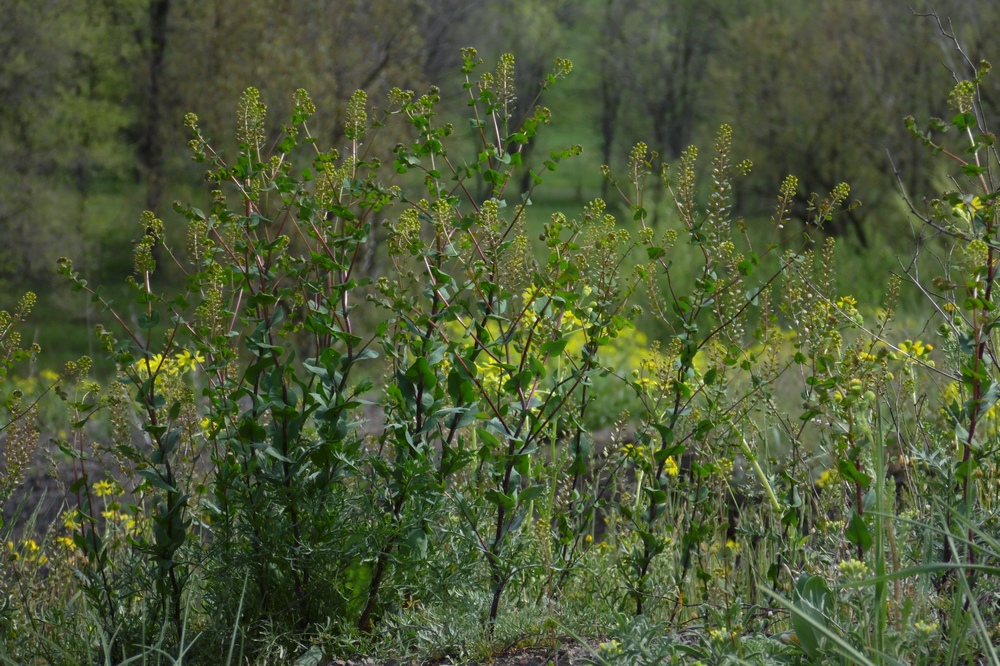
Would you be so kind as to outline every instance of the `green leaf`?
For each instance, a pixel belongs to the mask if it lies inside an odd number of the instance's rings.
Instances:
[[[674,434],[673,429],[666,425],[656,423],[654,427],[660,435],[662,443],[665,448],[668,448],[674,439]]]
[[[963,132],[970,127],[973,128],[976,126],[976,120],[974,114],[970,112],[955,114],[952,120],[952,124],[961,132]]]
[[[592,447],[592,443],[590,434],[585,432],[579,432],[572,446],[572,451],[574,455],[574,459],[568,470],[569,474],[581,475],[586,473],[587,469],[587,461],[591,453]]]
[[[420,559],[426,558],[427,553],[428,539],[426,533],[423,528],[418,526],[412,529],[403,541],[403,551],[411,557],[415,556]]]
[[[814,643],[818,645],[818,638],[822,637],[829,641],[833,650],[848,659],[847,663],[857,664],[861,666],[874,666],[873,662],[860,653],[851,643],[839,635],[823,621],[810,614],[804,614],[802,610],[797,604],[791,603],[774,592],[766,586],[762,585],[757,588],[776,603],[792,613],[793,619],[799,616],[800,622],[794,625],[798,633],[800,627],[805,626],[812,630],[810,636],[814,639]],[[802,637],[796,633],[797,637],[802,641]]]
[[[155,310],[151,310],[148,314],[144,313],[138,316],[137,320],[139,328],[144,329],[152,329],[160,323],[160,314]]]
[[[645,494],[657,505],[664,504],[667,500],[667,495],[665,491],[660,488],[656,488],[648,486],[644,486],[642,489]]]
[[[521,390],[528,388],[528,387],[534,379],[533,373],[529,370],[523,370],[510,378],[503,386],[504,390],[510,394],[514,394]]]
[[[433,388],[437,383],[437,377],[431,370],[426,358],[420,356],[405,373],[405,377],[416,384],[421,384],[426,388]]]
[[[842,477],[850,481],[859,484],[864,490],[868,487],[871,480],[869,476],[859,471],[854,462],[846,458],[844,458],[838,461],[838,470]]]
[[[511,497],[492,488],[485,493],[485,499],[503,508],[508,511],[513,510],[516,505],[516,501]]]
[[[864,521],[863,517],[855,510],[845,533],[845,538],[854,545],[859,547],[863,550],[869,550],[873,542],[872,537],[867,526]]]
[[[547,487],[543,484],[536,484],[525,489],[517,494],[517,501],[524,503],[536,499],[542,495]]]
[[[476,431],[478,438],[484,442],[484,448],[489,447],[495,449],[499,449],[500,443],[498,439],[494,434],[487,430],[482,428],[477,428]]]
[[[557,355],[561,354],[567,346],[568,340],[564,338],[559,338],[544,343],[540,348],[541,354]]]
[[[792,622],[795,634],[804,650],[811,659],[815,659],[819,656],[822,634],[817,631],[817,626],[828,627],[827,615],[831,613],[833,608],[833,596],[824,579],[804,572],[797,581],[794,598],[794,606],[797,611],[792,613]]]
[[[483,173],[483,178],[485,182],[495,186],[501,186],[504,181],[503,175],[498,171],[491,169],[486,169]]]
[[[144,469],[138,471],[138,474],[149,482],[153,486],[166,492],[174,493],[178,492],[177,489],[167,483],[155,469]]]
[[[469,404],[475,400],[476,392],[475,385],[461,373],[453,367],[448,376],[448,392],[454,404]]]

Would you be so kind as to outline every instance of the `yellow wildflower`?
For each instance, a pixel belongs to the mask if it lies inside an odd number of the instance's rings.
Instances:
[[[76,511],[75,510],[66,513],[63,518],[63,526],[70,530],[74,530],[80,527],[81,523],[78,518]]]
[[[111,496],[116,494],[116,484],[105,480],[101,480],[94,484],[94,492],[99,497]]]

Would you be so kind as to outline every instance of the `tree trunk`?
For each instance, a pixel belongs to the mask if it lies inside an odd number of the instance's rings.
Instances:
[[[167,43],[167,28],[170,5],[170,0],[151,0],[149,7],[149,39],[147,91],[143,132],[138,145],[138,154],[146,181],[146,209],[154,212],[158,209],[162,195],[164,175],[163,139],[160,127],[163,113],[162,88],[163,69]]]

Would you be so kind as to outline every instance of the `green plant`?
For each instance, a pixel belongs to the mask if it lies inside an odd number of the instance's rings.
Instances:
[[[142,621],[154,626],[168,617],[179,642],[193,571],[206,570],[205,594],[225,627],[234,622],[237,580],[244,627],[305,630],[325,616],[370,630],[386,605],[386,586],[403,591],[440,543],[441,528],[449,524],[468,539],[488,572],[491,600],[483,618],[493,628],[505,590],[515,579],[528,584],[541,578],[521,534],[538,507],[553,531],[542,540],[559,544],[559,587],[578,560],[596,508],[610,484],[588,491],[584,483],[592,446],[585,426],[595,377],[607,373],[599,354],[630,324],[630,286],[617,276],[632,243],[597,199],[574,221],[557,214],[541,233],[548,257],[540,266],[530,255],[525,223],[531,191],[523,193],[521,205],[505,208],[506,187],[522,166],[519,153],[550,116],[540,107],[518,127],[510,127],[514,59],[504,55],[495,72],[470,78],[479,61],[472,49],[465,51],[465,70],[482,151],[469,164],[455,165],[444,145],[454,128],[435,124],[436,90],[421,97],[395,90],[386,113],[371,121],[364,93],[353,95],[344,128],[348,152],[318,150],[306,124],[315,107],[303,91],[296,92],[294,114],[272,156],[264,152],[265,107],[251,88],[238,107],[239,157],[229,164],[204,140],[194,115],[187,118],[195,159],[208,164],[214,189],[211,211],[177,205],[189,222],[190,264],[188,290],[170,297],[155,290],[155,253],[180,256],[164,244],[163,222],[147,213],[131,282],[139,314],[134,323],[64,262],[61,271],[112,313],[123,337],[100,331],[127,391],[109,393],[100,404],[139,419],[151,449],[122,440],[112,453],[129,460],[143,482],[129,490],[148,524],[129,537],[136,563],[156,594],[135,596],[139,584],[110,569],[108,525],[98,520],[87,475],[75,485],[82,522],[76,539],[93,571],[93,599],[122,658],[131,639],[115,629],[130,598],[149,610]],[[417,199],[379,182],[380,160],[366,153],[379,129],[398,114],[416,131],[413,143],[395,149],[395,172],[419,172],[427,196]],[[375,216],[400,208],[388,226],[388,254],[395,276],[372,285],[359,269]],[[382,355],[387,381],[380,398],[385,425],[369,435],[357,426],[379,370],[357,373]],[[579,148],[553,152],[539,173],[531,172],[532,188]],[[85,397],[72,403],[82,421],[99,403]],[[312,151],[311,165],[294,174],[292,163],[304,150]],[[570,63],[559,60],[546,86],[569,73]],[[382,311],[359,318],[356,309],[364,304]],[[200,450],[211,455],[211,470],[197,463]],[[294,350],[312,350],[300,362]],[[566,441],[570,455],[556,451]]]

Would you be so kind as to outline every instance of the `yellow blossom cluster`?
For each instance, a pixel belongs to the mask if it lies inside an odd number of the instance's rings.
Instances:
[[[934,637],[939,635],[939,625],[935,622],[926,622],[922,620],[916,620],[913,625],[913,629],[918,638],[925,640],[929,640]]]
[[[968,222],[971,221],[976,212],[982,209],[983,205],[981,199],[978,197],[973,197],[971,201],[959,203],[953,207],[953,212],[960,218]]]
[[[920,359],[927,356],[934,348],[932,345],[923,343],[919,340],[915,341],[908,339],[898,345],[898,349],[901,353],[911,357]]]
[[[93,487],[95,494],[99,497],[113,496],[119,494],[120,494],[121,488],[117,482],[113,480],[102,480],[95,483]]]
[[[856,299],[851,295],[845,295],[838,298],[834,304],[840,315],[844,317],[855,325],[860,326],[864,325],[864,320],[862,314],[858,311]]]
[[[16,544],[12,541],[7,541],[6,545],[9,555],[11,561],[24,564],[31,564],[42,566],[48,563],[48,557],[42,552],[38,543],[33,539],[25,539]]]
[[[710,641],[717,646],[722,646],[737,641],[740,637],[738,632],[719,629],[712,629],[708,631]]]
[[[860,581],[867,577],[869,570],[867,566],[864,562],[852,558],[841,562],[838,567],[841,574],[847,581]]]
[[[628,459],[633,462],[638,462],[644,459],[650,462],[652,461],[650,450],[647,446],[641,445],[637,445],[630,443],[626,443],[621,448],[622,454]],[[679,473],[679,468],[674,457],[670,456],[664,462],[664,472],[667,476],[676,477]]]
[[[814,484],[818,489],[822,490],[836,483],[839,479],[839,472],[835,469],[826,469],[815,479]]]
[[[152,374],[161,373],[171,376],[179,376],[197,370],[198,365],[205,362],[205,358],[199,353],[192,354],[188,349],[170,356],[158,354],[136,361],[133,366],[138,375],[144,379]]]

